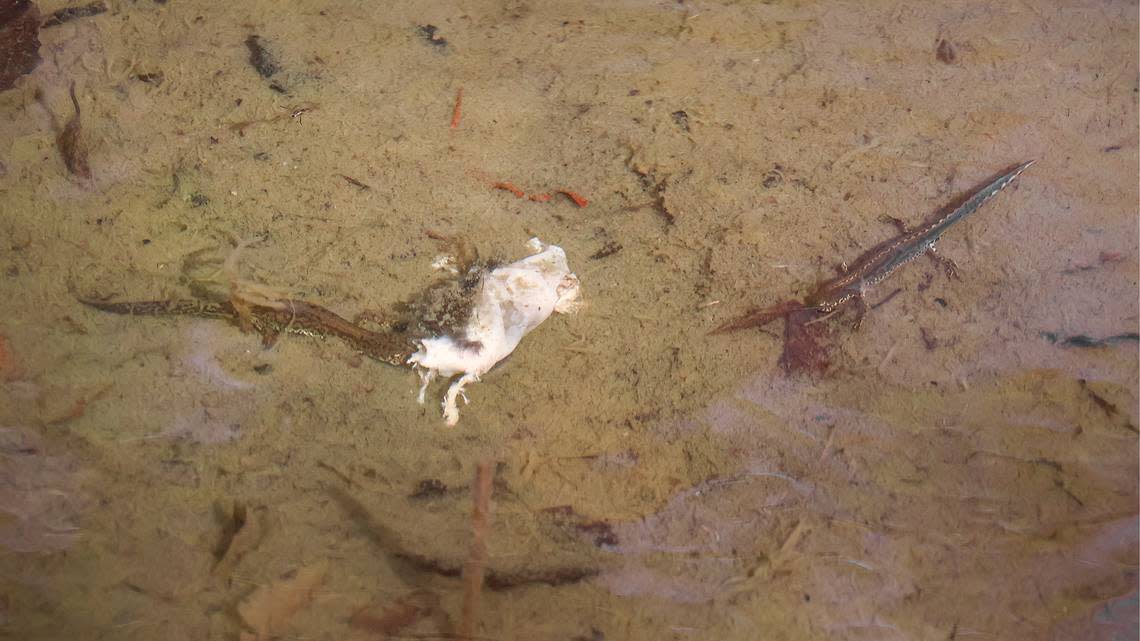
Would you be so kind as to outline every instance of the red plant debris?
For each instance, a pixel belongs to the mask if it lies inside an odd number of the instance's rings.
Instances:
[[[496,182],[492,184],[493,188],[509,191],[518,198],[524,198],[526,195],[523,190],[511,183],[507,182]]]
[[[586,207],[589,203],[588,199],[581,195],[573,191],[567,190],[559,190],[557,192],[565,195],[569,198],[580,208]]]
[[[455,129],[459,126],[461,118],[461,113],[463,94],[463,89],[461,86],[457,91],[452,117],[450,124],[450,129]]]
[[[528,194],[522,189],[512,183],[503,181],[497,181],[492,183],[493,188],[511,192],[516,197],[522,199],[524,198],[531,201],[545,203],[553,199],[554,194],[562,194],[571,200],[574,204],[580,208],[588,207],[589,199],[574,191],[563,189],[556,190],[552,193],[545,192]]]

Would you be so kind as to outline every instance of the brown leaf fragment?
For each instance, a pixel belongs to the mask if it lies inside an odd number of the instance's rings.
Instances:
[[[40,14],[35,5],[29,0],[0,0],[0,92],[12,88],[19,77],[31,72],[38,64],[40,60],[38,52],[40,44],[38,39]]]
[[[97,1],[85,5],[73,7],[67,7],[56,11],[42,24],[42,28],[48,28],[60,25],[71,21],[77,19],[95,16],[106,12],[108,7],[101,1]]]
[[[230,520],[225,526],[222,539],[219,545],[217,553],[218,560],[211,572],[214,576],[227,577],[244,555],[254,549],[260,542],[264,533],[264,524],[261,511],[247,509],[242,503],[235,503]]]
[[[799,309],[786,315],[785,322],[785,331],[783,351],[779,359],[779,364],[786,374],[806,374],[810,376],[822,376],[830,364],[826,344],[828,330],[824,323],[810,322],[818,317],[814,310]]]
[[[385,636],[398,634],[407,627],[414,625],[420,620],[439,608],[439,597],[435,593],[425,590],[417,590],[402,597],[385,607],[379,603],[374,603],[359,610],[351,616],[349,623],[350,627]]]
[[[948,40],[943,38],[938,41],[936,51],[936,58],[941,62],[948,64],[952,64],[956,61],[957,57],[956,49],[952,43]]]
[[[72,83],[69,90],[71,99],[74,109],[74,114],[57,137],[57,146],[67,168],[71,174],[90,180],[92,176],[88,159],[86,142],[82,134],[80,106],[75,91],[74,83]]]
[[[292,617],[300,610],[308,606],[312,599],[313,593],[322,582],[327,572],[328,563],[324,561],[302,568],[269,585],[260,587],[238,606],[238,612],[246,626],[253,631],[253,635],[243,637],[264,641],[285,632]]]

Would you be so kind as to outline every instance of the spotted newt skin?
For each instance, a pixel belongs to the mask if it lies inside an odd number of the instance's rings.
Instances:
[[[1030,160],[1014,167],[977,191],[958,207],[946,215],[931,219],[918,227],[886,241],[865,252],[839,276],[819,283],[802,304],[795,301],[786,302],[772,307],[756,310],[720,326],[712,333],[722,333],[762,326],[776,319],[800,310],[814,310],[822,314],[830,314],[852,305],[857,306],[856,327],[866,308],[864,300],[870,288],[880,283],[904,265],[925,254],[933,255],[935,244],[946,230],[972,214],[1010,184],[1036,161]],[[949,273],[954,274],[952,263],[945,261]]]
[[[295,299],[283,299],[279,307],[248,304],[240,311],[229,301],[207,301],[193,299],[121,302],[110,302],[80,298],[80,302],[101,311],[125,315],[156,316],[190,316],[225,320],[256,331],[269,346],[284,332],[316,337],[334,337],[344,341],[357,351],[373,359],[397,366],[406,366],[408,358],[417,348],[411,335],[397,330],[370,331],[318,305]]]

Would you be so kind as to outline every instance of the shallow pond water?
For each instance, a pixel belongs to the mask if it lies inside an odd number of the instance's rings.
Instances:
[[[0,630],[11,639],[759,639],[1135,639],[1138,630],[1138,246],[1137,17],[1134,3],[681,2],[172,2],[105,2],[105,9],[46,25],[67,2],[39,2],[39,64],[0,97],[0,559]],[[562,247],[581,283],[582,309],[548,319],[468,392],[457,427],[443,425],[438,381],[418,405],[416,373],[363,357],[342,341],[287,334],[267,348],[258,335],[215,318],[115,316],[81,305],[76,297],[182,301],[241,282],[246,294],[311,301],[370,328],[439,277],[432,261],[456,248],[492,261],[516,261],[533,236]],[[820,321],[829,364],[823,373],[784,372],[782,324],[716,336],[711,330],[751,309],[796,299],[897,232],[889,217],[915,227],[1018,162],[1039,162],[938,243],[960,278],[920,258],[871,291],[872,308],[856,330],[848,314]]]

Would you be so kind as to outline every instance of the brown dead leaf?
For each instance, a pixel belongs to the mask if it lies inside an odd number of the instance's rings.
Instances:
[[[784,344],[779,363],[786,374],[804,374],[810,377],[821,377],[830,365],[826,341],[828,330],[824,323],[815,322],[817,315],[813,310],[800,309],[786,315]]]
[[[263,509],[248,510],[242,503],[235,503],[218,550],[218,560],[213,569],[212,574],[219,577],[227,577],[243,556],[259,544],[265,531]]]
[[[385,637],[398,634],[406,628],[413,625],[422,618],[438,610],[440,597],[430,591],[419,590],[410,593],[387,605],[376,603],[361,609],[352,615],[349,625],[353,628]]]
[[[328,568],[327,562],[323,561],[300,569],[269,585],[258,588],[238,607],[238,612],[245,624],[253,631],[252,635],[243,634],[242,638],[254,639],[264,641],[285,632],[293,616],[311,602],[313,593],[323,580]]]
[[[13,351],[9,346],[7,337],[0,333],[0,381],[18,380],[22,376],[23,371],[16,360]]]

